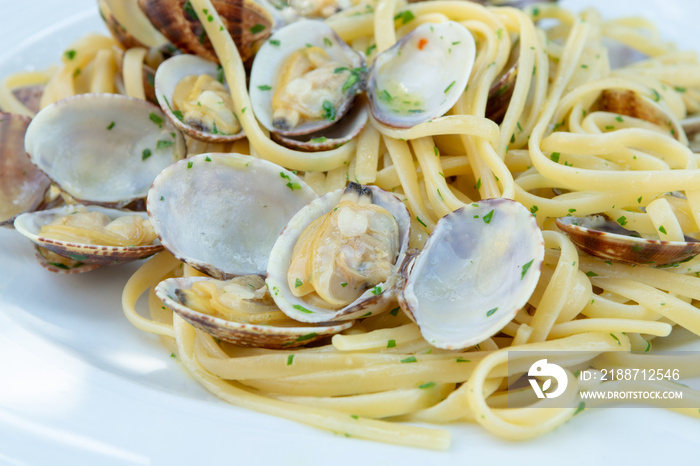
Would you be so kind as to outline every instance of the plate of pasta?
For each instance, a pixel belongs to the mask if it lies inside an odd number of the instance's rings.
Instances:
[[[3,17],[13,19],[0,33],[0,225],[0,441],[0,464],[169,464],[217,462],[375,464],[461,463],[500,460],[533,464],[539,453],[578,465],[624,452],[631,460],[691,462],[700,432],[700,274],[700,168],[700,81],[698,5],[695,1],[571,0],[548,2],[351,0],[307,2],[192,0],[0,1]],[[682,390],[677,405],[643,399],[595,400],[591,392]]]

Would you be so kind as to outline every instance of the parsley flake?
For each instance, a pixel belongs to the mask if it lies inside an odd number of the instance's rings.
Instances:
[[[521,280],[525,278],[524,277],[529,269],[532,265],[534,261],[534,259],[533,259],[522,266],[521,276]]]
[[[249,29],[252,34],[256,34],[261,32],[265,30],[266,28],[267,27],[261,24],[256,24]]]

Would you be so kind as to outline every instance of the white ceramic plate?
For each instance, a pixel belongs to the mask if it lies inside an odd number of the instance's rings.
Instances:
[[[627,462],[697,464],[700,422],[674,413],[650,408],[625,408],[586,411],[552,433],[528,443],[503,442],[474,425],[448,426],[452,434],[452,448],[445,452],[433,452],[349,439],[295,423],[229,406],[212,396],[187,377],[156,338],[136,330],[124,319],[120,305],[121,290],[136,265],[119,266],[77,276],[54,275],[42,270],[34,259],[31,244],[14,231],[0,228],[0,464],[23,465],[204,464],[212,460],[225,464],[315,464],[348,465],[517,463],[522,464],[582,464],[624,458]],[[14,71],[45,67],[56,62],[69,44],[89,31],[104,31],[92,0],[59,2],[48,0],[0,1],[0,79]],[[700,31],[692,21],[700,18],[700,3],[695,0],[636,1],[630,0],[570,1],[563,2],[578,9],[583,3],[600,5],[610,17],[634,12],[658,20],[667,37],[691,48],[700,44]]]

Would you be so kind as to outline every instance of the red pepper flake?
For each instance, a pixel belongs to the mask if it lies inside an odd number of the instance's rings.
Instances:
[[[418,42],[418,49],[421,50],[427,45],[428,41],[426,38],[421,38]]]

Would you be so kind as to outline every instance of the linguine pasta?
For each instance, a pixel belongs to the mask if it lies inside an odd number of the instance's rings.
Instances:
[[[501,197],[517,200],[530,210],[544,234],[546,256],[539,283],[528,303],[501,332],[469,349],[452,351],[433,349],[401,309],[365,319],[320,345],[284,350],[242,348],[221,342],[189,325],[162,305],[152,289],[166,277],[200,275],[165,252],[146,262],[127,282],[122,301],[125,316],[136,328],[158,336],[202,386],[230,404],[298,421],[349,436],[434,449],[449,447],[449,433],[422,423],[476,422],[496,436],[519,441],[544,434],[567,422],[587,406],[578,396],[581,383],[572,372],[597,364],[600,352],[615,352],[618,367],[638,367],[645,358],[632,352],[653,353],[654,342],[681,327],[700,337],[700,258],[663,268],[631,265],[597,259],[579,251],[553,221],[558,217],[604,214],[653,239],[676,241],[700,235],[700,170],[681,121],[700,109],[700,65],[696,55],[660,42],[651,23],[637,19],[603,20],[598,12],[589,9],[577,15],[549,2],[521,10],[454,0],[408,3],[391,0],[360,3],[325,20],[353,48],[368,52],[370,59],[420,24],[453,20],[465,25],[477,41],[477,57],[467,86],[449,114],[404,130],[390,127],[371,118],[357,138],[335,149],[310,153],[287,148],[274,141],[256,119],[248,94],[244,64],[210,0],[189,0],[198,15],[207,10],[213,19],[200,18],[221,62],[238,119],[247,139],[225,144],[211,144],[188,138],[188,153],[231,152],[250,154],[296,171],[319,196],[343,187],[350,180],[392,191],[407,205],[412,217],[411,247],[420,248],[441,217],[476,200]],[[112,38],[92,34],[69,46],[59,69],[10,76],[0,88],[0,106],[7,111],[33,116],[34,112],[12,94],[12,89],[46,83],[40,107],[71,95],[89,92],[118,92],[144,100],[142,65],[150,52],[140,47],[123,51]],[[533,398],[527,407],[509,408],[508,397],[528,397],[509,388],[507,365],[523,360],[518,353],[543,351],[571,374],[564,407]],[[492,84],[504,73],[512,52],[518,52],[518,71],[506,111],[499,124],[485,116]],[[612,90],[637,94],[661,118],[658,122],[599,108],[600,93]],[[612,40],[634,48],[649,58],[619,68],[611,69]],[[677,358],[666,358],[663,367],[683,367],[685,376],[699,376],[700,369]],[[696,408],[672,408],[699,419],[700,392],[686,389]],[[148,297],[148,315],[137,312],[136,302],[145,293]]]

